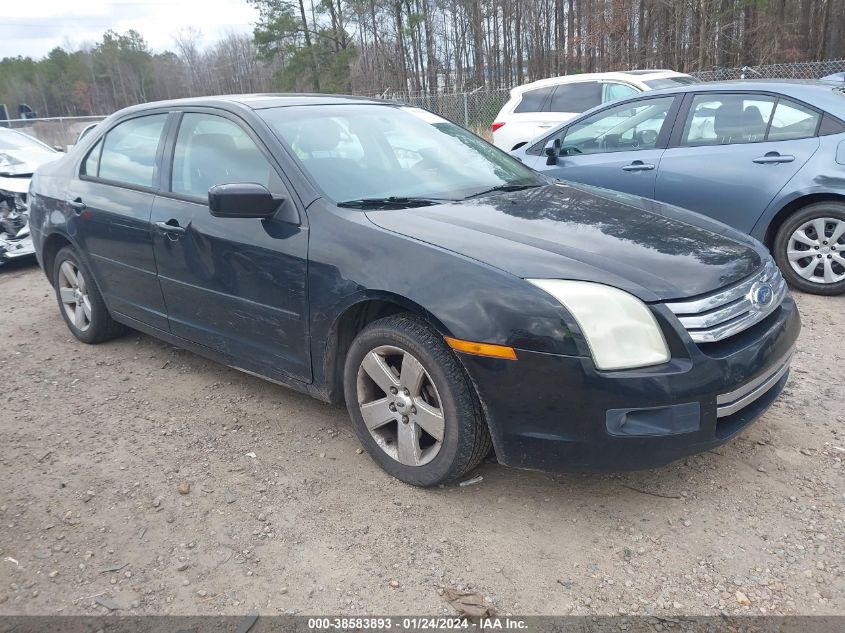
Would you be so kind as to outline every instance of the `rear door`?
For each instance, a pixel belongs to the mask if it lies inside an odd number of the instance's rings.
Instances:
[[[519,143],[527,143],[538,135],[538,124],[543,118],[548,116],[549,101],[554,91],[554,85],[525,91],[522,95],[521,99],[514,108],[512,113],[507,116],[503,126],[497,130],[496,137],[497,145],[508,151]]]
[[[604,86],[600,81],[579,81],[577,82],[569,82],[557,85],[550,99],[548,110],[539,120],[535,131],[538,136],[561,123],[568,121],[579,114],[598,106],[603,102]]]
[[[726,223],[744,232],[750,232],[757,220],[776,195],[818,149],[819,141],[816,135],[823,114],[808,106],[773,94],[744,92],[722,93],[705,92],[687,95],[671,143],[660,163],[655,186],[656,199],[696,211]]]
[[[120,122],[109,130],[91,149],[81,163],[79,178],[70,184],[67,203],[79,217],[77,239],[88,257],[100,290],[111,310],[158,329],[168,330],[163,297],[156,275],[150,220],[151,209],[159,183],[159,168],[168,113],[155,112],[142,114]]]
[[[529,150],[531,158],[529,165],[535,169],[554,177],[608,188],[649,198],[653,197],[656,171],[664,151],[679,96],[647,97],[613,106],[579,119]],[[562,154],[550,164],[543,152],[544,143],[556,139],[561,142]]]
[[[284,376],[306,381],[312,377],[308,345],[306,275],[308,232],[304,213],[298,209],[302,224],[296,225],[274,219],[212,217],[208,204],[208,189],[215,184],[247,182],[262,184],[288,205],[298,204],[290,187],[268,150],[245,122],[229,113],[199,109],[185,112],[173,130],[165,165],[171,177],[153,203],[154,250],[172,334],[227,355],[233,365],[270,376]]]

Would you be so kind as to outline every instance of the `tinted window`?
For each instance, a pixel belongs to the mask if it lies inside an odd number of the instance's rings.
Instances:
[[[837,134],[845,132],[845,124],[837,119],[827,114],[824,114],[818,133],[821,136],[826,135]]]
[[[548,105],[547,100],[554,90],[554,87],[548,87],[528,91],[523,94],[521,101],[514,110],[515,113],[548,111]]]
[[[638,94],[641,91],[627,84],[611,83],[606,83],[603,87],[604,96],[603,97],[603,102],[608,102],[621,99]]]
[[[747,143],[763,141],[775,103],[777,98],[765,95],[745,94],[701,94],[694,97],[685,125],[682,141],[682,145],[695,146]]]
[[[102,145],[102,140],[99,140],[94,146],[89,153],[83,165],[82,174],[94,177],[98,176],[98,170]]]
[[[133,185],[145,186],[149,187],[153,186],[157,148],[167,116],[166,114],[157,114],[132,119],[116,126],[105,137],[99,167],[99,177],[105,179]]]
[[[602,101],[602,85],[598,82],[577,82],[558,85],[551,101],[551,111],[558,112],[571,112],[580,113],[599,105]]]
[[[777,104],[771,123],[767,141],[789,140],[815,136],[821,114],[797,103],[782,99]]]
[[[650,149],[656,147],[658,136],[675,97],[668,96],[663,98],[649,99],[627,103],[601,111],[569,126],[565,131],[561,144],[567,154],[583,154]]]
[[[271,178],[277,178],[275,172],[255,143],[239,125],[221,116],[193,113],[186,113],[181,120],[174,153],[172,177],[172,192],[205,199],[210,187],[219,184],[245,182],[257,183],[272,189]]]

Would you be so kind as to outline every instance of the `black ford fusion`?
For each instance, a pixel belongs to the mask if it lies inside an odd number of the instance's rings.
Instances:
[[[713,220],[653,201],[586,186],[549,181],[468,132],[424,110],[382,102],[323,96],[247,96],[162,102],[122,110],[98,126],[73,152],[37,171],[30,190],[30,221],[39,261],[54,288],[62,317],[75,337],[86,343],[106,342],[128,326],[237,368],[333,402],[345,401],[361,443],[382,469],[406,482],[426,487],[464,475],[494,449],[500,463],[520,468],[584,471],[628,470],[657,466],[725,442],[764,412],[783,389],[800,324],[796,306],[764,246]]]

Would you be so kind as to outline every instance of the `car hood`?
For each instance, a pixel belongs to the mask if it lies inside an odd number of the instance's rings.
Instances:
[[[593,281],[624,289],[649,302],[689,297],[710,292],[748,276],[761,267],[768,256],[763,246],[753,239],[707,217],[647,199],[579,184],[559,183],[508,194],[493,195],[460,202],[408,209],[367,211],[368,218],[377,226],[463,255],[523,278],[552,278]]]
[[[12,177],[31,176],[37,167],[56,160],[63,155],[58,152],[52,152],[46,149],[35,148],[31,149],[0,149],[0,177]]]

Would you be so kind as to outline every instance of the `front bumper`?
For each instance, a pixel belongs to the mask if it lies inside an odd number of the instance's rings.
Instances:
[[[33,241],[31,235],[19,236],[10,236],[5,233],[0,233],[0,264],[12,260],[34,255],[35,251]]]
[[[788,380],[790,359],[802,325],[793,298],[788,295],[779,308],[761,323],[721,344],[699,346],[688,340],[669,362],[656,367],[616,372],[597,372],[590,358],[517,350],[517,362],[461,354],[461,359],[476,386],[485,411],[499,462],[509,466],[550,471],[615,472],[658,467],[689,455],[702,452],[726,442],[756,420],[776,399]]]

